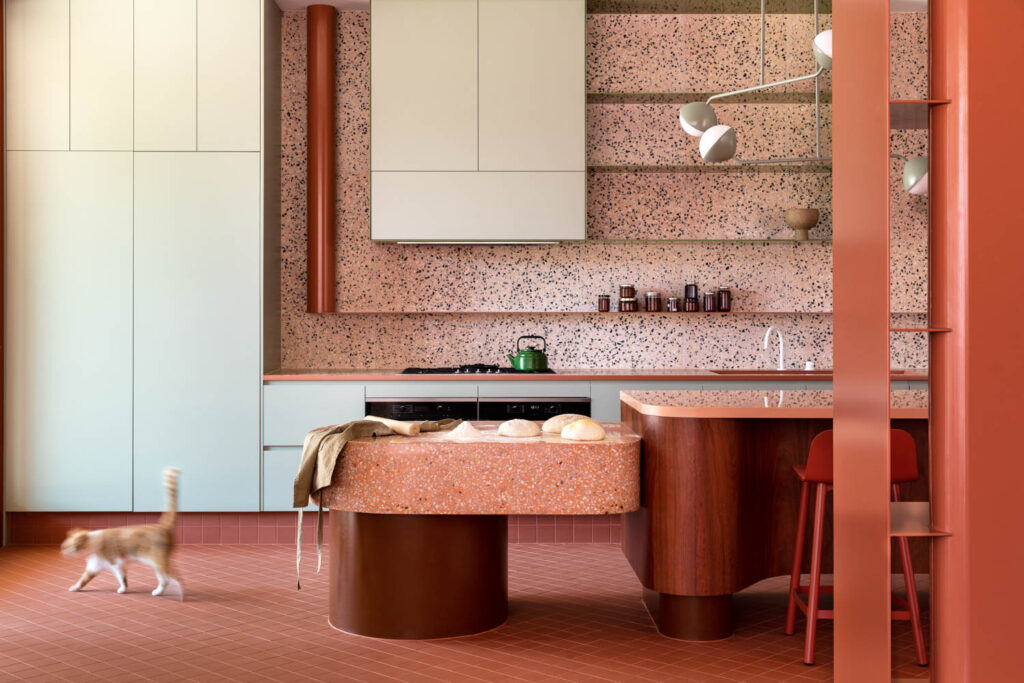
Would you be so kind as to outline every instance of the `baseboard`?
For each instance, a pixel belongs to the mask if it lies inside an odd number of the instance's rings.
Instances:
[[[176,529],[177,543],[210,545],[233,544],[294,544],[296,540],[297,512],[205,513],[179,513]],[[100,512],[10,512],[7,516],[8,544],[13,545],[57,545],[64,539],[68,531],[74,528],[95,529],[156,522],[160,513]],[[619,515],[597,516],[509,515],[509,543],[617,543],[620,539],[621,528]],[[316,512],[304,514],[303,541],[313,543]]]

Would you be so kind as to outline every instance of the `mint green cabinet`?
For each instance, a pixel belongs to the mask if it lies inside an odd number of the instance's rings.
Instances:
[[[135,153],[135,334],[134,477],[136,510],[158,510],[164,505],[160,469],[173,464],[182,469],[181,510],[257,510],[259,505],[260,431],[260,166],[258,153]]]
[[[326,382],[284,382],[267,384],[263,389],[264,411],[263,446],[295,446],[302,445],[307,432],[317,427],[347,422],[364,417],[364,388],[362,384]]]
[[[591,397],[591,383],[586,381],[538,380],[517,380],[515,381],[493,381],[481,382],[479,386],[479,397],[484,398],[548,398],[571,397]]]
[[[120,511],[132,508],[132,169],[130,152],[7,152],[7,230],[5,312],[6,321],[4,435],[6,506],[11,511],[99,510]]]
[[[263,455],[262,500],[261,509],[265,511],[280,511],[295,510],[292,506],[293,481],[301,459],[302,449],[297,447],[265,449]],[[308,505],[305,510],[316,510],[316,506]]]

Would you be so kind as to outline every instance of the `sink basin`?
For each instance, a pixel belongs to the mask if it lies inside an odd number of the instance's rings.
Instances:
[[[833,374],[833,369],[816,369],[812,370],[792,369],[786,369],[782,370],[774,369],[718,369],[716,370],[710,370],[711,373],[725,375],[762,375],[766,376],[789,375],[814,376],[829,376]],[[906,372],[905,370],[890,370],[890,374],[902,374]]]

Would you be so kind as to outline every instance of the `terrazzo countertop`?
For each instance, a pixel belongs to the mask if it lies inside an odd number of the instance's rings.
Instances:
[[[621,423],[602,423],[607,437],[601,442],[568,441],[554,435],[524,438],[501,437],[497,433],[498,422],[472,422],[483,434],[475,440],[454,440],[449,432],[423,433],[416,437],[393,436],[361,439],[349,442],[335,469],[331,486],[323,490],[323,504],[325,508],[368,513],[415,514],[614,514],[635,510],[639,506],[640,438]]]
[[[555,374],[401,374],[401,369],[286,369],[268,371],[263,377],[264,381],[490,381],[595,381],[642,380],[655,381],[688,380],[714,381],[719,380],[832,380],[831,370],[803,371],[796,369],[783,371],[759,370],[661,369],[557,369]],[[927,371],[915,370],[893,370],[891,376],[892,380],[928,381]]]
[[[642,414],[661,417],[705,418],[833,418],[832,390],[709,390],[700,391],[674,390],[670,391],[620,391],[620,400]],[[928,392],[923,390],[900,390],[891,392],[891,418],[914,419],[928,419]]]

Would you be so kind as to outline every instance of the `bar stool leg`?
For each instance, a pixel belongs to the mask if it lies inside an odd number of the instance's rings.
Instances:
[[[905,537],[900,537],[898,541],[906,589],[908,609],[912,628],[918,665],[923,666],[928,665],[923,629],[909,545],[909,540]],[[898,484],[892,484],[892,501],[900,501],[900,493]]]
[[[810,493],[810,483],[802,480],[801,486],[795,544],[786,618],[784,631],[785,635],[793,635],[795,631],[795,622],[797,606],[796,599],[798,593],[806,528],[807,510]]]
[[[811,666],[814,662],[814,657],[816,630],[818,618],[818,609],[822,556],[823,534],[827,485],[823,483],[816,483],[816,490],[813,532],[809,590],[807,606],[807,627],[805,640],[804,663]]]

